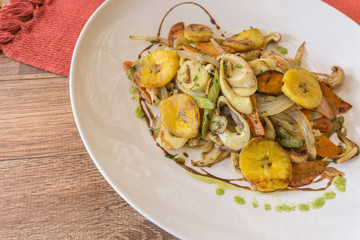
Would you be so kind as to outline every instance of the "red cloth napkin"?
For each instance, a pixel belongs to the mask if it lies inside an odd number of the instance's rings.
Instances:
[[[323,1],[332,6],[343,13],[349,17],[357,23],[360,24],[360,0],[323,0]]]
[[[94,11],[104,0],[10,0],[9,4],[0,9],[0,46],[5,55],[18,61],[55,73],[68,76],[69,72],[72,55],[77,39],[85,23]],[[360,24],[360,0],[322,0],[333,6]]]
[[[8,5],[4,6],[0,11],[0,46],[5,55],[18,61],[52,72],[62,75],[69,76],[70,65],[73,51],[78,37],[83,27],[91,15],[99,6],[105,0],[11,0]]]

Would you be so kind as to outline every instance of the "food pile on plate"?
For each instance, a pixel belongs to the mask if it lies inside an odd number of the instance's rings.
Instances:
[[[303,43],[293,58],[286,58],[287,49],[280,46],[281,35],[276,32],[264,33],[256,28],[250,28],[228,37],[222,36],[217,37],[210,27],[200,24],[185,25],[182,21],[171,27],[167,39],[150,36],[129,36],[133,39],[150,41],[156,50],[144,52],[138,60],[132,62],[128,61],[123,64],[130,78],[146,104],[158,108],[159,116],[153,116],[150,109],[143,107],[153,136],[165,150],[177,150],[185,146],[201,150],[201,160],[191,162],[193,167],[208,168],[221,161],[232,161],[234,168],[256,191],[267,192],[292,188],[297,189],[313,182],[316,177],[332,179],[344,174],[329,165],[347,161],[358,155],[359,147],[346,136],[343,113],[347,112],[352,106],[332,91],[344,82],[344,71],[338,66],[332,66],[330,74],[310,72],[302,66],[304,47]]]

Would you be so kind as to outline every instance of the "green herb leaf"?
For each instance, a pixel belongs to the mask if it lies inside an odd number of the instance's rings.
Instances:
[[[286,48],[279,46],[276,48],[281,54],[285,54],[284,55],[288,53],[288,52],[287,48]]]
[[[166,154],[165,157],[171,159],[175,158],[178,154],[173,154],[175,155],[171,154]]]

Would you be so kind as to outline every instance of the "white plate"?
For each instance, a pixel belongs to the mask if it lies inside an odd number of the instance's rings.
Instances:
[[[338,166],[346,175],[348,184],[346,193],[337,193],[337,198],[327,202],[321,209],[301,212],[280,213],[274,210],[276,202],[296,203],[310,201],[323,194],[320,192],[260,194],[246,191],[228,191],[221,197],[215,194],[216,186],[201,182],[185,174],[184,170],[165,157],[161,150],[155,146],[145,124],[136,118],[134,112],[136,105],[129,92],[130,82],[126,77],[122,67],[122,61],[134,60],[147,43],[129,40],[129,35],[156,35],[159,23],[167,10],[180,1],[144,0],[107,0],[93,15],[82,32],[75,50],[71,68],[70,85],[72,105],[78,128],[87,149],[97,167],[114,189],[133,207],[156,224],[177,237],[191,239],[356,239],[360,234],[360,173],[360,160],[356,159]],[[335,64],[342,66],[346,73],[346,81],[339,91],[340,96],[354,105],[350,112],[345,116],[350,138],[360,143],[359,111],[360,57],[360,30],[358,25],[331,7],[320,1],[256,0],[228,1],[203,0],[199,2],[212,14],[222,29],[232,33],[238,32],[251,26],[259,28],[264,32],[277,31],[283,34],[283,46],[289,49],[288,56],[292,56],[299,45],[306,40],[306,51],[305,58],[310,62],[309,69],[321,72],[330,72],[330,67]],[[162,36],[166,37],[170,26],[179,21],[205,24],[210,26],[209,18],[198,8],[192,5],[184,5],[171,12],[163,27]],[[232,198],[236,195],[241,195],[246,201],[246,205],[237,205]],[[226,171],[231,165],[227,162],[219,164],[220,171]],[[267,202],[273,204],[273,210],[264,211],[263,204]],[[254,208],[250,204],[255,197],[261,206]]]

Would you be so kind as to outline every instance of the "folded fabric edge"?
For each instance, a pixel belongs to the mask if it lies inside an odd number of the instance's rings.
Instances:
[[[36,11],[45,4],[51,1],[49,0],[13,0],[8,4],[3,6],[0,10],[0,51],[3,45],[7,44],[13,41],[19,31],[21,31],[25,24],[33,19]]]

